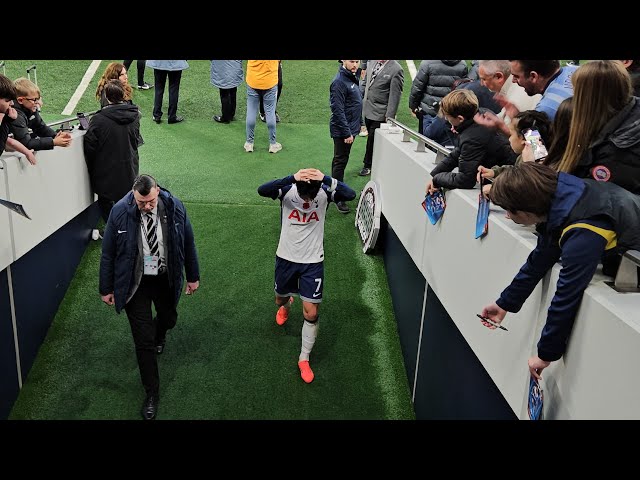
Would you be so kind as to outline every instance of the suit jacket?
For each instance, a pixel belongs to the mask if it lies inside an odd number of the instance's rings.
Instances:
[[[128,192],[112,209],[104,233],[100,270],[99,291],[102,296],[114,292],[116,313],[120,312],[132,297],[139,285],[143,271],[142,258],[142,237],[140,225],[140,213],[132,192]],[[200,279],[199,266],[193,230],[185,208],[180,200],[172,196],[170,192],[161,188],[158,204],[158,211],[163,235],[165,259],[168,270],[168,277],[173,296],[173,304],[177,305],[180,297],[185,275],[188,282],[194,282]]]
[[[377,60],[370,60],[367,66],[365,96],[363,104],[363,109],[364,117],[370,120],[385,122],[387,118],[395,118],[401,98],[404,82],[404,72],[402,66],[395,60],[388,60],[371,84],[370,79],[373,72]]]

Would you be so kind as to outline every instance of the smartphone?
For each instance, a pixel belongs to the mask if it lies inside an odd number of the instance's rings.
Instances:
[[[523,132],[525,140],[531,145],[534,156],[534,161],[538,162],[547,157],[548,153],[543,141],[538,130],[527,129]]]
[[[89,127],[89,122],[87,118],[85,117],[83,112],[79,112],[78,111],[77,116],[80,125],[79,129],[82,130],[87,130]]]

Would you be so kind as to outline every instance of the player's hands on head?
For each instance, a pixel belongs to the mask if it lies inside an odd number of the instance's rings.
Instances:
[[[314,168],[310,168],[309,170],[308,168],[309,174],[309,180],[313,180],[322,181],[324,178],[324,173],[319,170]]]
[[[322,181],[324,178],[324,174],[320,171],[316,169],[312,168],[308,168],[300,170],[294,174],[294,179],[298,182],[303,181],[308,182],[312,180],[318,180]]]

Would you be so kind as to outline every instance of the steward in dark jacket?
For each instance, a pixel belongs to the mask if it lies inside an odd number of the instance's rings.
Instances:
[[[127,195],[114,205],[102,241],[102,256],[101,260],[99,289],[101,296],[114,292],[116,312],[120,312],[137,288],[143,273],[141,238],[141,215],[131,190]],[[165,211],[160,217],[165,245],[168,245],[167,265],[173,305],[177,306],[184,280],[183,270],[185,270],[187,281],[192,282],[199,280],[199,266],[192,227],[183,204],[168,191],[160,188],[159,201],[163,206],[158,208]]]
[[[333,138],[339,138],[344,139],[350,136],[357,136],[360,131],[360,121],[362,113],[362,99],[359,87],[359,78],[353,73],[345,68],[341,65],[330,86],[330,106],[331,110],[330,125],[330,136]]]
[[[185,294],[190,295],[199,288],[199,266],[192,227],[182,202],[158,186],[156,180],[148,175],[141,175],[134,180],[131,192],[115,204],[108,219],[102,244],[99,289],[103,303],[114,306],[118,314],[124,307],[131,327],[141,378],[146,394],[141,413],[144,419],[151,420],[156,417],[160,390],[157,356],[164,351],[167,332],[176,325],[178,315],[177,308],[184,280],[183,271],[186,271],[187,285]]]

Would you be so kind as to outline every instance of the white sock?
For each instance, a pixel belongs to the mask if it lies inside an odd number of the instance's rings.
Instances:
[[[318,321],[310,322],[305,319],[303,323],[302,332],[302,343],[301,352],[299,357],[299,361],[309,360],[309,357],[317,336],[318,325]]]

